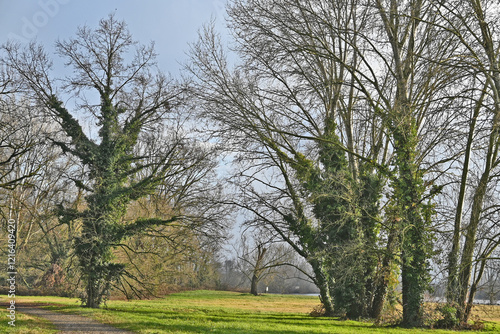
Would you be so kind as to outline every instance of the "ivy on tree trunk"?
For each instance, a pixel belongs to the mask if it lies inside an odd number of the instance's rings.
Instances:
[[[70,177],[85,194],[86,207],[80,211],[60,206],[58,212],[61,223],[66,224],[76,221],[81,222],[80,234],[74,238],[73,247],[78,263],[85,292],[82,298],[85,307],[98,308],[108,295],[111,287],[126,273],[126,265],[115,262],[113,251],[123,240],[156,225],[169,224],[179,219],[174,208],[171,218],[165,219],[148,217],[131,222],[123,220],[131,201],[153,194],[166,177],[173,174],[180,181],[182,174],[206,159],[204,154],[189,150],[187,143],[176,131],[165,135],[164,119],[167,114],[173,116],[175,105],[182,92],[163,74],[153,71],[155,53],[152,45],[142,46],[133,41],[124,22],[118,21],[111,15],[106,19],[101,20],[96,30],[86,27],[79,28],[76,38],[56,43],[57,53],[67,59],[67,65],[74,68],[74,76],[65,79],[67,84],[64,88],[78,98],[90,91],[97,92],[100,101],[94,105],[85,98],[76,107],[82,108],[76,112],[90,111],[97,128],[97,136],[92,137],[87,134],[73,112],[69,111],[53,86],[55,81],[47,77],[52,63],[41,47],[33,43],[21,51],[19,46],[11,44],[6,46],[8,64],[20,74],[25,85],[59,125],[65,137],[58,136],[50,140],[66,154],[76,157],[84,167],[85,174]],[[165,138],[160,147],[143,141],[146,134]],[[134,47],[136,52],[130,56],[130,52]]]

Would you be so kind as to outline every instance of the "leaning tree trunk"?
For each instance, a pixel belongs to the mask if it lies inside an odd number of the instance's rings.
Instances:
[[[333,301],[331,294],[331,288],[329,283],[328,276],[324,272],[321,264],[316,260],[312,261],[309,261],[313,269],[315,276],[315,282],[320,291],[320,300],[325,310],[325,316],[334,316],[335,311]]]
[[[493,163],[493,158],[495,154],[495,149],[499,136],[498,131],[500,128],[500,113],[496,113],[492,123],[492,129],[490,135],[485,167],[473,197],[470,221],[466,229],[465,239],[458,276],[458,292],[456,301],[459,306],[458,313],[459,318],[463,321],[468,321],[468,313],[465,308],[466,303],[469,292],[469,288],[471,277],[474,251],[476,242],[476,237],[481,217],[482,210]]]
[[[460,236],[462,232],[462,223],[463,209],[465,198],[468,178],[470,159],[474,137],[474,133],[482,102],[486,94],[486,87],[485,87],[476,105],[469,129],[469,131],[464,160],[457,206],[455,217],[452,242],[452,247],[448,256],[448,277],[446,297],[448,303],[455,303],[458,295],[458,264],[460,244]]]
[[[497,147],[500,135],[500,69],[496,44],[495,39],[492,34],[493,29],[488,25],[484,9],[479,1],[471,1],[473,10],[481,31],[481,44],[488,59],[489,68],[485,73],[487,78],[492,81],[490,86],[494,103],[494,114],[487,152],[485,168],[473,198],[472,211],[469,225],[466,230],[466,237],[462,255],[459,276],[459,282],[458,305],[463,306],[459,308],[459,316],[462,321],[467,321],[470,313],[471,306],[475,291],[475,286],[471,287],[471,291],[468,291],[471,278],[472,266],[472,262],[476,240],[476,235],[480,221],[484,201],[491,172],[497,153]],[[466,300],[469,293],[469,305],[466,305]]]

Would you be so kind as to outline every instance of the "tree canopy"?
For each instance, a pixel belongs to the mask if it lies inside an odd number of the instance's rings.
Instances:
[[[99,307],[112,285],[128,274],[125,264],[114,262],[113,249],[119,246],[128,238],[158,225],[172,225],[189,219],[189,208],[182,207],[184,192],[195,191],[200,182],[198,174],[205,175],[213,169],[213,150],[196,143],[188,137],[183,128],[186,117],[183,113],[183,88],[155,69],[155,53],[152,45],[144,46],[134,42],[124,23],[111,15],[106,19],[101,20],[97,29],[83,27],[78,30],[76,38],[56,43],[57,53],[66,60],[66,65],[73,68],[73,75],[66,78],[60,90],[55,85],[56,81],[49,76],[51,63],[48,56],[41,47],[33,43],[24,48],[11,44],[6,45],[6,63],[20,74],[23,87],[59,126],[64,136],[52,137],[48,139],[65,154],[76,157],[84,170],[82,174],[74,174],[71,178],[75,184],[85,195],[85,207],[81,209],[60,205],[58,211],[61,224],[69,224],[76,221],[81,222],[81,229],[73,241],[73,250],[78,259],[81,276],[86,286],[83,301],[87,307]],[[131,202],[156,193],[161,186],[167,186],[171,196],[169,217],[139,217],[133,221],[123,220]],[[84,111],[91,114],[92,122],[96,122],[98,136],[92,137],[86,132],[79,119]],[[63,92],[79,99],[74,106],[68,106],[63,103]],[[98,94],[98,102],[94,104],[87,96],[91,90]]]

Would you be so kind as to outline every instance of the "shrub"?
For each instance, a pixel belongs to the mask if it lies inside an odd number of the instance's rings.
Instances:
[[[313,310],[310,312],[310,316],[315,317],[322,317],[326,315],[326,311],[324,305],[322,304],[315,306]]]
[[[440,319],[435,322],[434,326],[435,328],[452,329],[457,329],[460,325],[460,321],[457,317],[457,308],[452,305],[448,304],[444,304],[435,310],[440,314]]]

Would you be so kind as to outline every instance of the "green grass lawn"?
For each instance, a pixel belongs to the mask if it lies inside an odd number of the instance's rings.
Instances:
[[[58,332],[54,329],[53,325],[43,319],[38,318],[27,315],[21,313],[17,313],[16,316],[15,327],[10,326],[7,321],[12,321],[7,318],[8,313],[5,307],[0,308],[0,317],[1,321],[0,326],[0,333],[26,334],[37,333],[54,333]],[[6,298],[0,298],[0,301],[4,301]]]
[[[106,323],[138,333],[225,333],[229,334],[248,333],[276,334],[281,333],[291,334],[318,333],[453,333],[449,331],[439,330],[404,329],[374,326],[371,322],[342,321],[332,318],[317,318],[307,315],[318,303],[318,297],[270,295],[255,296],[231,292],[199,291],[192,291],[169,295],[163,299],[136,301],[109,301],[107,306],[97,310],[80,308],[78,300],[54,297],[18,297],[17,303],[27,302],[46,303],[51,304],[43,307],[61,312],[66,312],[89,316]],[[0,324],[0,333],[52,333],[49,325],[34,318],[20,315],[16,325],[16,331],[10,331],[5,316]],[[487,322],[487,332],[493,333],[500,331],[500,322]],[[5,302],[5,297],[0,297],[0,302]]]

